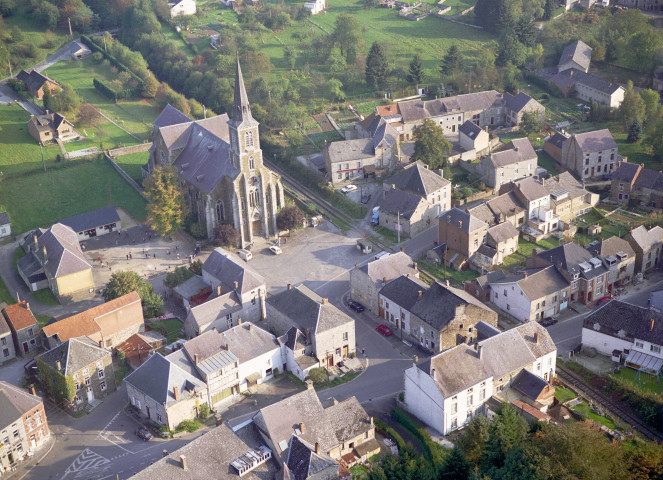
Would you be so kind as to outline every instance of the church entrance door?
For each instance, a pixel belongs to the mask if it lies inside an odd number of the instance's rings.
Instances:
[[[253,235],[257,235],[261,233],[261,220],[256,220],[252,222],[252,231]]]

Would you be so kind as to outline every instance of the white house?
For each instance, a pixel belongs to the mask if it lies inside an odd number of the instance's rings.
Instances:
[[[435,355],[428,361],[413,365],[404,372],[405,400],[407,410],[423,422],[445,435],[463,426],[476,415],[487,413],[487,400],[494,396],[498,401],[510,401],[519,397],[531,405],[538,404],[538,398],[544,396],[549,400],[555,389],[547,383],[553,380],[556,366],[556,346],[545,329],[533,321],[498,334],[472,345],[462,344]],[[520,389],[515,390],[511,388],[513,382],[522,376],[524,370],[529,378],[540,379],[536,392],[528,398]],[[545,406],[537,405],[539,409],[545,410]]]
[[[604,355],[610,356],[616,361],[624,360],[626,366],[637,370],[642,368],[645,372],[657,375],[663,366],[663,314],[657,311],[616,300],[610,300],[588,315],[583,321],[582,338],[582,347],[589,347]]]
[[[11,222],[7,213],[8,212],[0,212],[0,238],[2,238],[11,235]]]
[[[325,0],[310,0],[312,1],[307,1],[304,5],[304,7],[310,10],[311,10],[311,15],[315,15],[324,11],[325,7]]]
[[[410,333],[410,320],[411,310],[415,303],[423,297],[423,293],[428,290],[428,286],[418,278],[403,275],[386,284],[379,292],[379,302],[385,318],[395,330],[402,339],[404,331],[406,335]]]
[[[304,381],[312,369],[320,367],[320,361],[314,356],[312,345],[312,341],[302,332],[298,328],[293,326],[279,339],[283,343],[282,356],[283,368],[297,376],[300,380]]]
[[[196,0],[174,0],[176,1],[169,2],[168,5],[170,7],[171,17],[172,18],[179,16],[195,15],[196,11]]]

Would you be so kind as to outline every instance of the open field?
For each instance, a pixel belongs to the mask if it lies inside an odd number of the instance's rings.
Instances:
[[[587,403],[584,402],[580,404],[573,407],[573,409],[579,412],[585,417],[595,421],[613,430],[617,429],[617,426],[614,421],[610,418],[605,416],[600,415],[592,411]]]
[[[39,227],[46,227],[62,218],[86,212],[106,206],[112,205],[124,208],[136,219],[141,220],[145,218],[145,202],[111,166],[104,157],[89,160],[73,162],[65,168],[52,169],[45,173],[41,172],[5,180],[0,185],[0,205],[4,206],[12,219],[12,231],[17,234]]]
[[[641,386],[643,390],[659,394],[663,393],[663,380],[654,376],[644,373],[640,373],[640,379],[636,380],[637,371],[630,368],[622,368],[618,374],[609,374],[616,378],[620,378],[633,385],[637,386]]]
[[[555,386],[555,398],[560,402],[558,403],[563,403],[577,397],[576,394],[570,390],[560,386]]]
[[[142,182],[142,176],[141,169],[142,165],[146,164],[148,160],[149,154],[148,152],[141,152],[132,154],[119,156],[114,159],[119,166],[140,185]]]

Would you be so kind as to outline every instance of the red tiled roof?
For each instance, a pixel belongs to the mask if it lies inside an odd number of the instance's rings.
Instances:
[[[527,413],[538,420],[549,420],[551,417],[532,406],[519,400],[515,400],[511,402],[516,408],[521,410]]]
[[[2,310],[2,312],[10,326],[17,331],[37,325],[37,322],[29,307],[29,303],[25,301],[21,301],[21,302],[8,306]]]

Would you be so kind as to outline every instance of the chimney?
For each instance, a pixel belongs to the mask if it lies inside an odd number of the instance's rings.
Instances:
[[[423,291],[421,290],[418,291],[418,295],[417,299],[420,300],[421,300],[423,295]]]
[[[34,386],[35,385],[30,385],[29,389],[31,394],[34,396],[36,396],[36,390]]]
[[[103,340],[99,340],[98,342],[98,346],[101,348],[103,348]]]
[[[221,296],[222,292],[222,290],[221,285],[218,285],[217,288],[217,296]]]
[[[328,298],[324,297],[323,296],[322,301],[323,306],[324,304],[328,304]]]
[[[30,307],[29,302],[26,301],[25,304],[27,310],[30,311]]]
[[[650,325],[649,330],[652,331],[653,331],[655,320],[654,322],[654,318],[651,318],[650,321]]]
[[[38,241],[38,237],[36,233],[34,234],[33,235],[33,240],[36,245]]]
[[[179,400],[179,390],[177,386],[174,386],[173,389],[173,394],[176,401]]]
[[[62,361],[58,360],[56,362],[56,368],[59,372],[62,368],[61,367],[61,362]]]
[[[536,332],[534,334],[534,341],[537,345],[539,342],[539,334],[540,333]]]
[[[292,285],[293,284],[289,283],[287,285],[287,290],[291,290],[292,289]]]
[[[451,221],[451,215],[447,215],[447,223],[450,223]]]
[[[216,327],[212,327],[212,331],[214,332],[218,332],[217,331]]]
[[[182,469],[187,470],[187,461],[186,456],[182,455],[180,457],[180,465]]]
[[[194,354],[194,364],[197,365],[199,364],[199,356],[196,352],[196,354]]]
[[[42,245],[42,248],[43,260],[45,264],[47,261],[47,250],[45,244],[43,247]]]
[[[477,345],[477,351],[479,360],[480,359],[482,359],[482,350],[483,350],[481,345]]]
[[[237,289],[238,289],[238,283],[236,280],[234,283],[234,288]]]
[[[383,286],[386,284],[387,278],[385,277],[384,276],[382,280]]]
[[[241,325],[243,321],[242,320],[241,316],[238,316],[238,325]]]
[[[310,380],[305,380],[305,382],[307,390],[309,390],[313,389],[313,382],[309,379]]]
[[[404,253],[404,247],[400,247],[400,252]]]
[[[250,322],[248,325],[248,330],[251,331],[252,331],[253,326]]]
[[[413,262],[413,267],[416,271],[418,268],[418,264],[417,262]]]
[[[305,425],[304,423],[300,423],[299,425],[299,429],[302,434],[305,433],[306,429],[305,431]]]
[[[417,364],[419,359],[417,355],[414,355],[413,358],[413,362],[416,367],[416,363]]]
[[[430,375],[433,380],[435,380],[435,369],[433,368],[431,368]]]
[[[356,262],[355,264],[355,268],[358,268],[358,264]]]
[[[337,399],[334,397],[332,397],[332,405],[337,405],[339,403]]]
[[[162,449],[162,456],[163,458],[167,457],[169,453],[168,450],[164,449],[163,451]]]
[[[372,415],[370,418],[370,423],[372,427],[374,424],[374,418]]]
[[[526,272],[523,274],[525,279],[526,277],[527,279],[527,273]]]
[[[315,445],[315,453],[320,456],[321,450],[319,442],[316,442]]]

